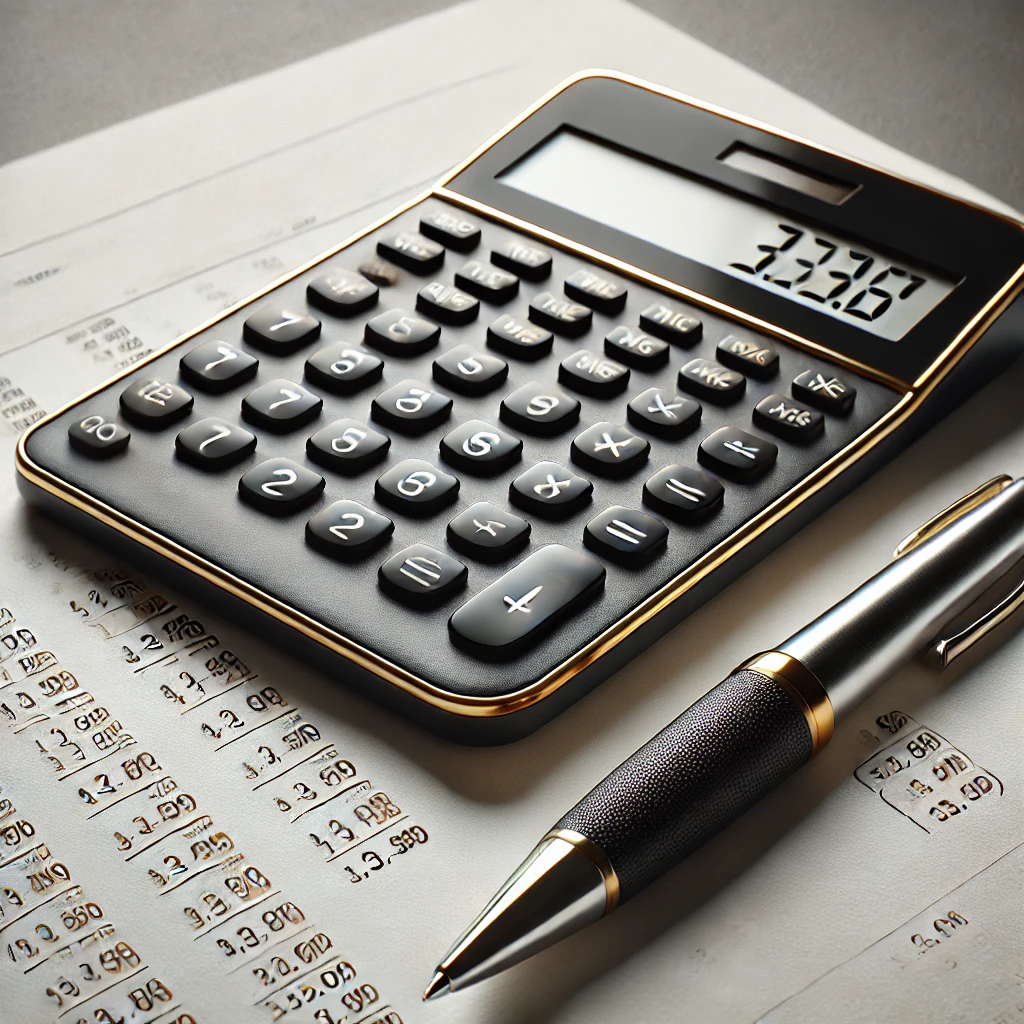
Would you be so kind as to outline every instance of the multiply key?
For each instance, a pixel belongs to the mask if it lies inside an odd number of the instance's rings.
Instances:
[[[597,594],[603,586],[606,570],[595,559],[560,545],[550,545],[535,552],[459,608],[448,622],[453,642],[479,657],[500,660],[513,657],[548,631],[560,620]]]

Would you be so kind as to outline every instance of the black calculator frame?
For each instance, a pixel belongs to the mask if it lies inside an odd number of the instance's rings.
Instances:
[[[370,696],[460,742],[491,744],[512,741],[536,729],[621,667],[891,457],[1016,357],[1024,327],[1018,295],[1024,287],[1024,224],[747,119],[612,71],[585,71],[560,84],[438,183],[434,188],[42,420],[21,437],[15,454],[19,485],[30,501],[152,572],[319,664]],[[27,447],[36,432],[67,411],[353,244],[433,196],[480,216],[806,350],[891,388],[898,396],[893,407],[844,448],[603,632],[532,683],[504,695],[478,697],[449,692],[396,665],[77,488],[34,462]],[[496,176],[564,126],[585,133],[829,227],[962,278],[957,287],[898,343],[881,339],[744,282],[505,186]],[[728,167],[714,158],[737,141],[858,188],[838,207]]]

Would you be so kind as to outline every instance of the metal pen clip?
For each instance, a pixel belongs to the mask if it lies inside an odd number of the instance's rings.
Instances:
[[[1020,562],[1000,579],[972,608],[949,623],[921,653],[922,660],[931,668],[942,670],[1016,612],[1024,603],[1024,563]],[[956,501],[902,540],[894,550],[894,558],[900,558],[1000,493],[1013,482],[1013,478],[1004,474],[990,480]],[[1021,554],[1024,559],[1024,534]],[[980,605],[985,600],[987,607]]]

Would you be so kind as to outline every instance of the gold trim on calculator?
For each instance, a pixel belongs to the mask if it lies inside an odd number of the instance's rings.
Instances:
[[[909,386],[881,372],[724,304],[449,190],[446,183],[556,95],[583,78],[602,77],[615,79],[821,151],[877,171],[881,169],[751,119],[615,71],[582,71],[555,87],[448,174],[437,185],[351,237],[216,316],[39,421],[20,437],[16,451],[16,469],[26,480],[273,617],[411,695],[443,711],[468,718],[487,718],[510,714],[544,700],[796,509],[904,424],[1024,288],[1023,264],[922,374]],[[71,408],[251,303],[338,253],[431,196],[441,198],[670,294],[715,311],[904,392],[897,404],[853,441],[573,655],[529,685],[510,694],[494,697],[461,696],[441,689],[385,659],[62,480],[32,462],[25,445],[34,431]],[[918,187],[965,205],[975,205],[928,186],[910,182]],[[1024,225],[992,213],[1024,229]]]

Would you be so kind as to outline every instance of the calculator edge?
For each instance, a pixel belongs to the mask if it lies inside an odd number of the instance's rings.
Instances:
[[[285,636],[301,636],[305,656],[334,672],[341,663],[367,678],[350,681],[381,702],[380,679],[391,684],[383,702],[464,743],[502,743],[525,736],[574,702],[752,565],[765,552],[792,534],[906,443],[905,434],[918,434],[962,398],[964,389],[947,384],[949,373],[975,351],[977,343],[1024,288],[1024,265],[1004,283],[919,379],[909,386],[885,379],[904,393],[893,408],[840,451],[582,649],[527,686],[499,697],[475,698],[449,692],[397,666],[97,500],[33,462],[26,445],[37,430],[80,403],[325,260],[433,196],[470,208],[513,228],[544,239],[545,231],[445,189],[446,183],[523,120],[575,81],[594,76],[620,79],[820,149],[826,148],[741,116],[615,72],[584,71],[567,79],[520,115],[430,189],[331,248],[45,417],[22,435],[16,449],[17,482],[28,500],[59,518],[70,519],[92,537],[131,556],[140,553],[155,573],[167,576],[168,566],[182,589],[200,589],[206,599],[227,595],[236,603],[235,614],[252,625],[270,618]],[[654,287],[693,301],[686,289],[625,264],[617,270]],[[1024,230],[1018,221],[926,185],[910,183],[1009,222]],[[570,240],[550,236],[552,244],[592,260],[594,254]],[[744,314],[726,308],[727,315],[745,322]],[[785,339],[821,351],[812,342]],[[927,401],[932,414],[919,413]],[[913,416],[918,427],[904,429]]]

